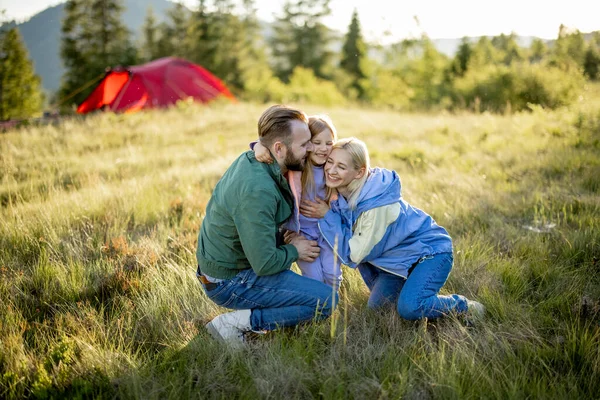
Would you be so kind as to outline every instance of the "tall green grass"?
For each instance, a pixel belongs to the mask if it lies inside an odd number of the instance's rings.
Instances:
[[[195,277],[195,250],[197,235],[211,190],[227,167],[256,136],[256,121],[266,106],[250,104],[199,106],[185,103],[172,110],[125,115],[103,114],[50,126],[32,127],[0,134],[0,398],[230,398],[599,398],[600,388],[600,97],[591,86],[576,107],[549,111],[539,108],[517,114],[401,114],[367,109],[302,106],[308,113],[330,113],[341,137],[359,136],[370,146],[373,164],[399,171],[406,200],[429,213],[452,234],[455,246],[455,266],[443,292],[458,292],[483,302],[489,311],[485,321],[472,325],[454,316],[434,321],[407,322],[391,310],[377,313],[366,308],[368,292],[357,271],[345,268],[340,303],[334,319],[254,337],[243,352],[230,351],[212,340],[202,326],[224,310],[207,299]]]

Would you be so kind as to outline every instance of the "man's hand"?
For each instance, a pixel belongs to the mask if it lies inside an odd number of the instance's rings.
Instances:
[[[290,244],[292,244],[297,249],[299,256],[299,260],[309,262],[313,262],[319,255],[320,249],[316,241],[308,240],[302,235],[296,234],[291,240]]]
[[[315,218],[319,219],[324,217],[330,208],[326,201],[319,199],[315,202],[305,199],[301,203],[299,208],[302,215],[311,218]]]

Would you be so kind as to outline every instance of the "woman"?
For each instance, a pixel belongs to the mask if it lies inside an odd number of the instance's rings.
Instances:
[[[453,264],[452,241],[446,230],[440,226],[426,213],[410,205],[402,199],[400,179],[394,171],[378,168],[371,169],[366,144],[355,138],[347,138],[335,143],[324,168],[327,187],[340,195],[330,203],[331,209],[324,214],[322,208],[315,203],[311,210],[314,216],[324,216],[319,222],[321,233],[332,248],[337,249],[338,255],[344,264],[358,268],[371,293],[368,303],[369,307],[376,308],[395,303],[400,316],[406,319],[436,318],[451,313],[471,313],[477,316],[483,316],[484,305],[456,294],[442,296],[438,294],[449,274]]]

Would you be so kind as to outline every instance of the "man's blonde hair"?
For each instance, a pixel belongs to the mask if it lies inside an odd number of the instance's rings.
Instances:
[[[278,139],[288,146],[291,144],[291,126],[290,122],[294,120],[298,120],[308,124],[308,117],[304,112],[284,105],[273,105],[263,112],[258,122],[258,133],[261,144],[268,148]]]

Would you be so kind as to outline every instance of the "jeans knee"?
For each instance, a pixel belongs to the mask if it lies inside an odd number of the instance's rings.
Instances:
[[[397,307],[398,314],[404,319],[409,320],[417,320],[422,318],[422,314],[420,308],[416,302],[404,301],[400,300]]]
[[[383,309],[394,308],[395,302],[387,298],[377,297],[371,296],[368,301],[366,306],[370,309],[374,310]]]
[[[382,304],[378,302],[374,301],[371,300],[373,299],[369,299],[367,303],[367,308],[370,309],[378,309],[382,307]]]

